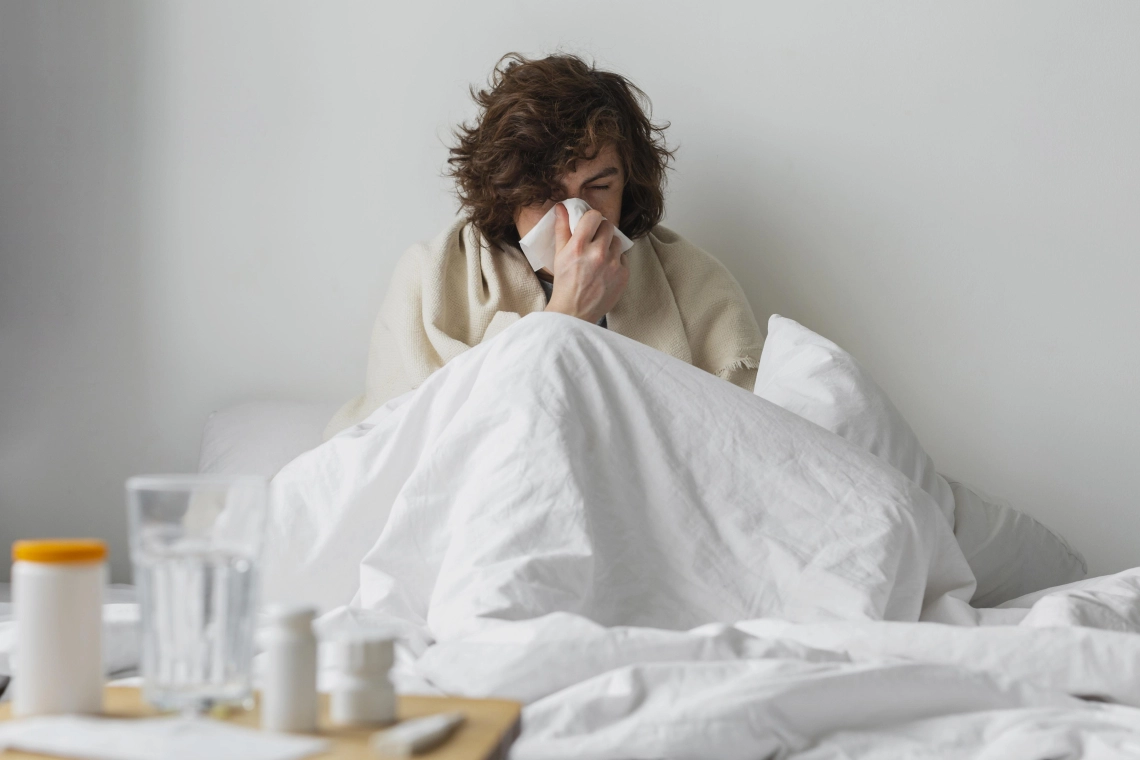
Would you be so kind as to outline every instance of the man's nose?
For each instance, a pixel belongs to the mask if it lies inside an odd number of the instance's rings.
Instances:
[[[547,210],[556,203],[573,198],[581,198],[581,188],[576,191],[571,191],[564,188],[563,189],[554,193],[544,206],[544,210]]]

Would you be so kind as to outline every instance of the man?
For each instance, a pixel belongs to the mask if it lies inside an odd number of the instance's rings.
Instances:
[[[472,94],[481,110],[475,123],[459,127],[449,161],[461,206],[461,216],[431,242],[411,247],[397,266],[373,332],[365,393],[344,406],[329,424],[327,437],[363,419],[389,400],[418,386],[433,372],[470,347],[490,339],[523,316],[536,311],[555,311],[595,323],[665,352],[751,391],[764,339],[743,293],[726,269],[706,253],[663,226],[665,173],[673,153],[664,145],[664,127],[653,124],[642,107],[645,94],[620,75],[599,70],[574,55],[557,55],[535,60],[508,53],[494,69],[489,88]],[[551,208],[555,208],[555,255],[552,269],[533,270],[518,243]],[[571,234],[567,211],[558,201],[579,197],[591,207]],[[614,234],[615,225],[635,243],[625,254]]]

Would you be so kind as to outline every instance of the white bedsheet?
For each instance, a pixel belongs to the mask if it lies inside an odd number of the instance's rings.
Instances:
[[[1136,575],[1124,574],[990,612],[968,607],[974,580],[949,527],[930,496],[877,458],[761,399],[616,334],[558,315],[537,314],[451,362],[417,390],[388,404],[362,423],[288,464],[274,480],[275,509],[266,576],[270,599],[311,601],[330,611],[323,626],[383,626],[407,635],[403,676],[451,693],[514,697],[527,703],[516,758],[734,757],[975,757],[987,746],[994,757],[1124,757],[1140,737],[1140,636],[1136,636]],[[1076,697],[1095,696],[1121,704],[1099,705]]]
[[[930,496],[880,459],[768,402],[632,340],[559,314],[536,314],[447,365],[420,388],[377,411],[370,419],[288,464],[274,480],[275,510],[268,575],[270,597],[307,598],[327,606],[349,602],[429,629],[437,640],[471,633],[488,621],[528,619],[553,611],[572,611],[606,624],[633,624],[673,629],[765,616],[804,621],[863,619],[955,619],[966,614],[974,580],[951,532]]]

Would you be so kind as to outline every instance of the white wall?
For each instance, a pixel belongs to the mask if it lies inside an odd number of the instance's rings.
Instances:
[[[210,410],[251,398],[344,399],[362,384],[368,331],[390,268],[407,244],[435,234],[456,208],[441,174],[449,126],[473,114],[465,91],[508,49],[537,55],[562,46],[630,76],[648,92],[680,150],[668,205],[668,223],[719,256],[743,283],[761,320],[780,311],[839,341],[868,365],[916,428],[941,468],[1005,496],[1071,538],[1100,573],[1140,563],[1140,515],[1130,483],[1140,443],[1140,339],[1140,4],[1129,2],[955,2],[541,3],[210,2],[173,3],[0,0],[0,547],[21,536],[85,532],[110,539],[118,578],[127,576],[122,480],[132,472],[193,469],[203,421]]]

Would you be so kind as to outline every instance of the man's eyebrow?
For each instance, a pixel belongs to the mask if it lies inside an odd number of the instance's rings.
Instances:
[[[610,166],[582,182],[582,186],[587,185],[600,179],[619,173],[619,169],[614,166]]]

